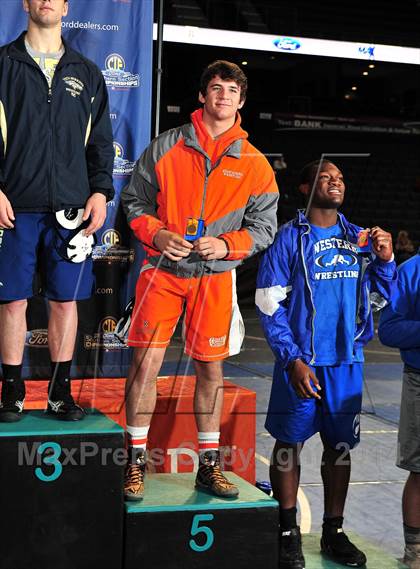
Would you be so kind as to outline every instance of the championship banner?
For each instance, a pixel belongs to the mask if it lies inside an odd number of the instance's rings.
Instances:
[[[131,237],[119,200],[121,190],[128,182],[135,162],[150,140],[153,30],[153,0],[69,0],[69,12],[62,24],[64,39],[75,49],[96,63],[102,71],[108,88],[110,103],[110,115],[113,128],[115,157],[114,172],[115,199],[109,203],[106,223],[98,234],[93,256],[95,264],[96,292],[91,300],[78,302],[79,327],[72,371],[73,377],[117,377],[126,375],[130,359],[130,350],[113,336],[114,328],[133,292],[142,255],[141,248]],[[39,295],[30,300],[28,312],[28,331],[26,340],[23,373],[24,378],[44,378],[49,372],[47,302]],[[22,0],[0,0],[0,46],[8,43],[20,35],[27,25],[27,16],[22,7]]]

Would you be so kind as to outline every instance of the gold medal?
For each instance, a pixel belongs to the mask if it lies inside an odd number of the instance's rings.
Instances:
[[[192,237],[196,237],[197,235],[199,223],[198,219],[192,218],[188,218],[187,223],[186,231],[186,235]]]
[[[184,238],[189,241],[194,241],[199,238],[203,236],[205,231],[204,220],[195,218],[188,218],[186,225],[186,230]]]
[[[368,236],[369,238],[369,231],[367,230],[363,230],[359,232],[357,242],[358,247],[360,247],[362,248],[367,246],[369,241]]]

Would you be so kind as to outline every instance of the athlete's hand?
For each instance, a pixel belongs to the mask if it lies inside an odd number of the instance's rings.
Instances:
[[[207,236],[209,237],[202,237],[198,239],[194,242],[194,249],[204,260],[208,261],[213,260],[222,259],[227,256],[228,251],[227,246],[224,240],[214,237]]]
[[[301,360],[296,359],[288,366],[288,372],[291,383],[298,396],[302,398],[311,398],[322,399],[317,391],[322,390],[318,380],[312,370]],[[315,388],[312,388],[311,381]]]
[[[164,256],[173,261],[178,261],[188,256],[193,248],[193,245],[187,241],[180,235],[165,229],[160,229],[154,237],[153,244]]]
[[[9,229],[14,228],[13,222],[15,219],[13,209],[6,195],[0,189],[0,228],[5,229]]]
[[[376,226],[370,229],[370,236],[372,241],[372,245],[374,253],[382,260],[386,262],[391,260],[393,253],[392,237],[391,234]]]
[[[98,193],[93,193],[87,201],[85,207],[84,214],[82,218],[85,222],[91,215],[91,219],[90,223],[84,232],[86,236],[88,236],[94,233],[102,227],[105,221],[107,213],[106,210],[106,199],[105,195]]]

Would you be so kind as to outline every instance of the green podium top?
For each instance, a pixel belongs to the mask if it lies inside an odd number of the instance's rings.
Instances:
[[[49,415],[42,410],[34,410],[25,412],[21,420],[13,423],[0,423],[0,437],[13,437],[32,436],[53,435],[94,434],[117,434],[125,432],[123,428],[96,409],[88,409],[86,415],[82,421],[63,421]]]
[[[227,478],[239,487],[239,496],[233,499],[221,498],[216,497],[204,491],[195,489],[195,473],[169,474],[146,474],[145,485],[145,495],[142,501],[136,502],[126,502],[125,506],[127,514],[140,514],[144,512],[185,511],[247,508],[254,507],[278,507],[278,502],[232,472],[227,472]]]

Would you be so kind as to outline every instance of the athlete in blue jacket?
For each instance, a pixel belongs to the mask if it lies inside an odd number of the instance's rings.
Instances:
[[[348,222],[337,210],[343,203],[345,188],[342,172],[331,161],[309,163],[302,171],[299,189],[309,199],[306,217],[301,211],[296,218],[281,228],[274,243],[263,256],[257,280],[256,302],[265,334],[276,358],[273,382],[266,427],[276,440],[270,472],[274,495],[280,504],[280,568],[300,569],[304,567],[299,528],[296,522],[296,504],[300,470],[299,455],[304,442],[314,434],[320,432],[324,447],[321,471],[324,484],[325,504],[323,531],[321,542],[322,550],[335,560],[346,565],[361,566],[367,561],[365,555],[352,544],[342,530],[343,513],[350,475],[350,451],[359,441],[362,392],[362,377],[363,347],[373,336],[372,308],[379,309],[389,301],[396,277],[396,267],[393,257],[391,235],[378,227],[366,231]]]
[[[420,255],[419,253],[398,267],[398,287],[390,303],[381,315],[379,330],[379,336],[382,343],[389,346],[399,348],[404,365],[398,445],[398,455],[397,466],[410,472],[403,492],[403,514],[405,545],[404,563],[412,569],[420,569]]]

